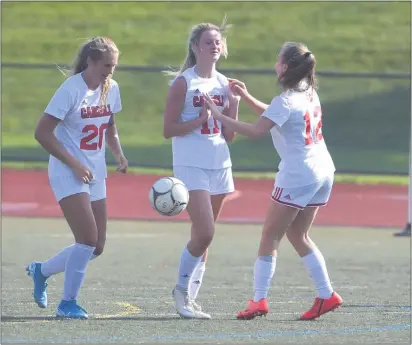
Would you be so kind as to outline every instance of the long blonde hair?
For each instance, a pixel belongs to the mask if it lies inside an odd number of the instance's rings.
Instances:
[[[97,36],[93,37],[84,43],[80,48],[72,65],[72,68],[69,72],[70,75],[75,75],[80,73],[84,71],[87,67],[87,59],[90,57],[94,61],[101,60],[104,52],[119,53],[119,51],[115,43],[110,38],[106,37]],[[110,78],[108,78],[103,85],[102,88],[100,101],[101,105],[106,105],[108,91],[109,91],[110,82]],[[65,70],[59,68],[62,73],[66,76]]]
[[[193,44],[199,44],[200,39],[203,32],[211,30],[216,30],[221,34],[222,40],[222,54],[226,59],[228,55],[227,40],[227,31],[232,25],[227,23],[227,17],[225,16],[220,26],[210,23],[201,23],[196,25],[192,27],[187,44],[187,54],[183,63],[179,71],[164,71],[165,75],[176,77],[182,74],[186,70],[196,65],[196,57],[192,47]]]

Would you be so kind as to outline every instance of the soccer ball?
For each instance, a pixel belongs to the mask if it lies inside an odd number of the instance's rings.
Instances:
[[[178,179],[173,177],[163,177],[155,182],[152,186],[149,193],[149,200],[152,207],[157,212],[161,215],[166,216],[175,216],[185,210],[189,201],[189,193],[184,183]]]

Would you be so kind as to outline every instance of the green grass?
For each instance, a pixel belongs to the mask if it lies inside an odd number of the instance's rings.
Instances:
[[[233,3],[49,3],[3,3],[2,58],[4,62],[70,63],[82,39],[97,34],[112,36],[122,53],[120,63],[136,65],[179,65],[184,57],[188,31],[191,26],[202,21],[220,22],[225,12],[234,26],[229,37],[229,60],[220,62],[219,67],[272,67],[279,47],[286,40],[304,41],[317,56],[319,70],[332,70],[356,72],[410,72],[410,30],[409,23],[410,3],[375,3]],[[350,79],[320,78],[320,94],[323,105],[324,121],[324,135],[339,171],[348,171],[398,173],[408,171],[408,149],[410,102],[410,86],[408,81],[381,79]],[[161,73],[117,71],[115,77],[121,88],[124,111],[117,120],[123,146],[130,162],[138,165],[171,167],[171,142],[162,137],[162,114],[168,85]],[[33,137],[34,127],[53,93],[63,80],[63,76],[56,70],[26,70],[3,68],[2,73],[2,159],[24,158],[46,158],[46,154],[38,146]],[[254,170],[273,171],[280,160],[272,148],[271,138],[267,136],[253,142],[239,136],[230,147],[235,170]],[[232,76],[245,80],[251,93],[268,103],[278,91],[274,76],[236,74]],[[241,119],[252,122],[255,118],[246,107],[241,106]]]
[[[408,176],[386,175],[378,175],[340,174],[335,174],[335,182],[340,183],[371,184],[375,185],[377,184],[400,185],[408,185]],[[21,169],[40,169],[44,170],[47,169],[47,163],[43,162],[2,162],[2,168]],[[138,174],[147,174],[161,176],[172,176],[173,174],[171,169],[148,168],[134,167],[129,167],[129,173]],[[275,173],[263,172],[242,172],[234,171],[233,174],[235,178],[254,179],[274,179],[276,175]],[[109,165],[107,169],[113,173],[117,167],[113,165]]]

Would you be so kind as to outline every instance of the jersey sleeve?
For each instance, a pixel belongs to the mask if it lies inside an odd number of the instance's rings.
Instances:
[[[290,107],[288,104],[287,100],[279,96],[274,98],[268,108],[265,110],[261,116],[263,116],[269,119],[274,122],[274,123],[280,127],[289,119],[290,113]]]
[[[55,93],[51,99],[44,112],[57,118],[63,120],[70,111],[73,105],[73,101],[74,97],[68,89],[63,84]]]

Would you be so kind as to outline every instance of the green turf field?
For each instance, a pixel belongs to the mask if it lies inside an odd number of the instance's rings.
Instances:
[[[302,344],[411,344],[410,255],[410,244],[408,240],[393,237],[390,229],[333,228],[315,227],[312,231],[312,237],[323,253],[333,285],[344,299],[344,305],[338,310],[312,322],[296,321],[299,314],[310,306],[316,293],[300,259],[286,241],[280,247],[275,276],[269,295],[270,312],[266,318],[249,321],[236,321],[235,314],[245,307],[253,288],[253,267],[261,231],[261,226],[219,224],[211,248],[206,272],[198,300],[204,310],[211,313],[213,320],[182,320],[175,314],[171,291],[176,280],[178,262],[181,251],[189,236],[189,224],[177,222],[131,222],[110,221],[104,255],[89,264],[84,285],[78,300],[89,311],[90,319],[86,321],[56,321],[53,317],[62,294],[63,273],[49,279],[49,308],[40,310],[32,299],[32,281],[25,273],[25,265],[34,260],[45,260],[73,241],[64,219],[31,219],[2,217],[2,343],[74,343],[78,344],[131,343],[150,343],[267,344],[281,343]]]
[[[262,3],[258,5],[250,3],[126,3],[90,3],[3,3],[2,49],[4,62],[70,63],[82,39],[98,34],[111,36],[117,43],[122,53],[120,63],[132,65],[178,65],[184,57],[187,34],[191,25],[204,21],[220,22],[225,12],[234,26],[229,38],[229,60],[220,62],[219,67],[272,68],[280,44],[287,40],[304,41],[317,56],[319,70],[332,70],[352,72],[409,72],[410,68],[410,3],[369,3]],[[339,171],[383,172],[392,173],[407,173],[410,102],[410,88],[408,80],[379,79],[342,79],[321,77],[320,82],[320,93],[323,104],[324,134]],[[168,167],[171,163],[170,141],[162,137],[162,115],[168,80],[158,72],[130,72],[118,71],[115,76],[121,87],[124,111],[118,120],[121,139],[130,162],[139,165]],[[32,70],[4,68],[2,72],[2,158],[45,158],[46,154],[38,146],[33,138],[34,127],[54,91],[64,79],[57,70]],[[279,164],[269,136],[252,142],[240,137],[230,146],[235,170],[272,170]],[[268,102],[278,91],[274,76],[237,74],[230,75],[245,80],[251,93]],[[242,105],[240,118],[251,122],[255,117]]]

